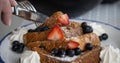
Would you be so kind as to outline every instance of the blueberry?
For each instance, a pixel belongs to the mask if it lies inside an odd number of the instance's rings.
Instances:
[[[71,49],[67,49],[66,52],[66,53],[69,57],[73,57],[75,55],[75,51]]]
[[[28,32],[35,32],[35,30],[31,29],[29,29]]]
[[[87,43],[86,46],[87,51],[88,50],[92,50],[93,46],[91,43]]]
[[[83,31],[84,35],[85,33],[89,33],[93,32],[93,28],[90,26],[86,26],[84,28],[83,26]]]
[[[12,51],[16,51],[20,48],[16,45],[13,45],[12,47]]]
[[[83,28],[88,25],[87,24],[86,22],[82,22],[81,25],[82,29]]]
[[[18,53],[22,53],[24,49],[25,48],[19,47],[19,49],[15,51]]]
[[[20,48],[24,48],[26,46],[22,43],[20,43],[19,46]]]
[[[49,29],[48,26],[43,26],[45,27],[37,27],[35,30],[38,32],[45,31]]]
[[[108,38],[108,34],[104,33],[99,37],[101,41],[103,40],[107,40]]]
[[[20,43],[19,41],[13,41],[12,45],[16,45]]]
[[[82,53],[80,52],[82,52],[80,48],[75,48],[74,51],[75,51],[75,55],[78,55]]]
[[[52,48],[51,55],[53,56],[57,56],[58,52],[58,48],[54,48],[53,50]]]
[[[48,26],[43,26],[45,27],[41,28],[41,31],[45,31],[49,29]]]
[[[38,26],[35,30],[38,32],[42,31],[41,30],[40,26],[39,28]]]
[[[65,57],[66,53],[66,51],[64,49],[60,48],[58,50],[57,56],[60,57]]]
[[[41,45],[38,47],[44,50],[45,48],[45,46]]]
[[[23,43],[20,43],[12,45],[12,51],[19,53],[22,53],[24,49],[25,45]]]

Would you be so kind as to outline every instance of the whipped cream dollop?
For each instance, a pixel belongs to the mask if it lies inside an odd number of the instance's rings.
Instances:
[[[10,37],[10,39],[12,42],[16,40],[22,43],[23,43],[23,35],[27,33],[27,29],[25,28],[19,28],[21,29],[17,29],[13,31]]]
[[[93,30],[93,33],[97,34],[99,36],[104,33],[106,33],[102,26],[96,23],[91,23],[88,25],[92,26]]]
[[[104,48],[103,49],[100,53],[100,57],[102,61],[102,63],[120,63],[120,49],[118,48],[114,48],[114,47],[110,45]]]
[[[40,58],[39,54],[35,51],[26,51],[21,55],[20,62],[21,63],[40,63]]]

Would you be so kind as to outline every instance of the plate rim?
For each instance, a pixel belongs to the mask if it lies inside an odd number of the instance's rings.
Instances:
[[[82,21],[89,22],[93,22],[105,25],[109,26],[116,29],[116,30],[120,31],[120,28],[116,26],[112,25],[111,24],[99,21],[86,19],[70,19],[70,21]],[[0,45],[1,47],[1,43],[5,40],[5,38],[11,34],[13,32],[11,32],[7,33],[1,40],[0,38]],[[20,26],[21,28],[26,27],[35,23],[30,23],[28,24],[27,24]],[[5,63],[2,59],[0,54],[0,62]]]

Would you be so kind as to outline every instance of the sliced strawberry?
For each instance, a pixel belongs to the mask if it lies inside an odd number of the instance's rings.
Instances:
[[[68,25],[69,23],[69,18],[67,14],[65,14],[61,15],[58,19],[58,21],[64,25]]]
[[[79,45],[79,43],[71,40],[67,42],[69,43],[67,44],[69,49],[74,49],[78,47]]]
[[[55,25],[48,35],[47,39],[50,40],[62,40],[64,37],[63,32],[59,26],[57,25]]]

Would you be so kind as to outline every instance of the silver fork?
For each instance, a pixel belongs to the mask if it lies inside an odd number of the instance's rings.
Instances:
[[[22,6],[20,7],[30,11],[37,12],[34,6],[27,0],[23,0],[19,2],[17,2],[19,6]]]
[[[37,14],[37,20],[40,20],[38,21],[34,21],[37,28],[40,24],[40,23],[45,21],[45,20],[49,17],[41,13],[38,13],[34,6],[27,0],[23,0],[21,1],[16,2],[18,3],[18,5],[14,7],[14,11],[16,15],[18,15],[20,10],[22,10],[23,12],[23,10],[28,12],[32,12],[32,16],[36,17]],[[27,16],[26,14],[25,17]],[[24,12],[24,14],[25,14],[25,13]]]

